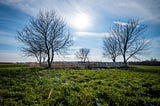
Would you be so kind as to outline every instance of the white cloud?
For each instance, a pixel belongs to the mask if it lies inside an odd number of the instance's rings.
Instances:
[[[89,57],[89,61],[98,61],[102,62],[106,61],[110,61],[111,60],[106,60],[108,59],[102,57],[102,53],[101,50],[97,49],[90,49],[90,52],[88,56]],[[55,60],[58,61],[58,60],[63,61],[80,61],[80,60],[76,58],[75,54],[71,54],[67,55],[65,57],[59,56],[58,55],[58,59],[56,56]],[[78,51],[78,48],[82,48],[80,47],[75,47]]]
[[[103,33],[89,32],[76,32],[76,35],[83,37],[105,37],[103,36],[109,37],[111,35],[108,33]]]
[[[154,21],[153,23],[160,23],[160,15],[154,15],[147,17],[139,21],[141,22],[145,22]]]
[[[15,37],[4,36],[0,36],[0,44],[15,45],[18,44],[17,41],[13,38]]]
[[[64,56],[66,57],[61,58],[60,62],[61,61],[78,61],[78,60],[74,54],[70,54],[68,55]]]
[[[90,51],[89,58],[90,61],[99,61],[102,62],[107,61],[109,60],[105,60],[107,59],[103,57],[102,54],[102,49],[94,48],[93,47]]]
[[[69,49],[75,51],[81,49],[79,48],[83,48],[80,46],[73,46],[69,47]]]
[[[0,44],[14,45],[17,45],[18,43],[18,42],[14,36],[13,35],[13,34],[7,32],[1,31],[0,32]]]
[[[146,1],[140,0],[99,0],[101,1],[93,0],[83,0],[79,1],[75,0],[68,0],[64,1],[54,0],[13,0],[1,0],[0,3],[5,3],[3,4],[11,5],[27,13],[32,15],[36,15],[38,13],[39,9],[44,10],[49,10],[56,9],[60,15],[64,16],[68,21],[72,21],[73,15],[74,15],[81,12],[84,13],[90,14],[93,18],[97,16],[101,16],[103,15],[99,12],[102,11],[106,11],[106,15],[108,13],[113,14],[122,18],[122,16],[126,17],[126,16],[139,18],[146,21],[160,22],[159,9],[160,0],[144,0]]]
[[[98,5],[107,12],[108,12],[117,16],[121,18],[126,17],[134,18],[138,18],[146,21],[155,22],[153,23],[158,22],[160,22],[159,13],[159,7],[160,1],[158,0],[144,0],[146,1],[142,0],[105,0],[107,1],[103,0],[99,2],[98,2],[97,6]]]
[[[119,21],[115,21],[112,23],[124,26],[128,24],[125,22]]]
[[[6,35],[4,36],[13,35],[11,33],[0,30],[0,35]]]
[[[159,49],[159,53],[160,51],[160,36],[156,37],[155,37],[151,39],[149,39],[151,43],[151,46],[155,48],[159,48],[158,51]]]
[[[65,0],[67,1],[51,0],[26,0],[28,1],[24,0],[1,0],[0,3],[1,3],[13,6],[32,16],[36,16],[39,12],[39,10],[46,11],[56,10],[57,14],[63,17],[64,19],[68,24],[68,25],[73,27],[73,19],[74,21],[76,17],[75,16],[79,14],[84,14],[88,15],[90,21],[92,20],[90,16],[90,13],[85,10],[86,8],[84,7],[82,8],[79,4],[78,5],[76,1],[70,1],[72,2]],[[87,24],[89,24],[93,23],[91,22],[89,23]],[[84,10],[82,9],[84,8]]]
[[[0,62],[35,62],[36,61],[35,58],[27,57],[22,56],[20,53],[11,52],[7,51],[0,51]]]
[[[150,21],[156,23],[160,23],[160,18],[159,11],[160,1],[158,0],[147,0],[143,1],[137,0],[101,0],[97,2],[97,0],[82,0],[80,1],[70,0],[63,1],[55,0],[13,0],[1,0],[0,3],[11,5],[27,13],[35,16],[38,13],[39,9],[44,10],[50,10],[55,9],[61,16],[65,17],[65,18],[69,23],[72,22],[73,18],[74,15],[78,13],[83,13],[90,14],[92,18],[97,17],[99,17],[103,15],[108,13],[113,14],[120,17],[120,18],[125,17],[132,17],[139,18],[144,21]],[[103,14],[101,14],[101,11],[103,11]]]
[[[158,0],[144,0],[146,1],[140,0],[98,0],[100,1],[94,0],[79,0],[81,1],[75,0],[61,0],[63,1],[57,0],[0,0],[0,3],[6,4],[10,6],[12,6],[21,10],[24,12],[34,16],[39,12],[39,9],[44,10],[49,10],[56,9],[59,15],[63,16],[68,23],[72,23],[73,19],[76,14],[83,13],[87,14],[96,21],[99,22],[99,17],[107,18],[107,14],[112,15],[111,17],[119,17],[120,19],[125,17],[129,18],[132,17],[141,19],[143,22],[150,21],[148,22],[160,23],[159,7],[160,1]],[[8,37],[11,35],[9,33],[3,32],[0,31],[0,35],[4,35],[6,36],[1,36],[0,43],[13,45],[16,44],[16,40],[12,37]],[[76,32],[77,36],[82,37],[98,37],[109,36],[109,33],[99,33],[95,31],[96,32]],[[100,60],[101,56],[100,53],[95,52],[94,55],[92,55],[91,59],[96,60]],[[117,23],[125,25],[125,23],[116,21],[115,23]],[[4,60],[2,53],[1,54],[0,61],[3,57]],[[159,42],[155,43],[158,47]],[[73,40],[79,40],[74,37]],[[72,54],[71,57],[75,57]],[[6,56],[7,59],[7,56],[5,54],[4,58]],[[9,56],[12,54],[7,54]],[[72,47],[75,48],[77,47]]]
[[[73,37],[73,41],[76,41],[76,37]]]

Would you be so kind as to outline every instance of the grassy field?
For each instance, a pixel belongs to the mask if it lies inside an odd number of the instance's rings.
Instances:
[[[116,69],[94,70],[75,70],[67,69],[69,70],[53,69],[49,69],[49,70],[41,68],[30,68],[26,65],[0,65],[0,106],[13,106],[30,105],[34,106],[35,105],[39,106],[44,105],[44,106],[51,105],[64,106],[62,105],[69,106],[128,106],[140,106],[144,105],[149,106],[160,106],[160,66],[135,66],[126,70],[127,69]]]

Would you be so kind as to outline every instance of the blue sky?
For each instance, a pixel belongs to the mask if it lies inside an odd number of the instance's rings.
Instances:
[[[160,0],[1,0],[0,3],[0,61],[7,62],[19,62],[32,61],[36,61],[35,58],[24,57],[21,51],[21,45],[15,38],[17,35],[17,31],[22,30],[25,25],[27,25],[30,19],[36,17],[40,9],[41,10],[56,10],[58,14],[64,18],[66,22],[69,27],[74,40],[74,45],[69,48],[69,53],[65,57],[61,56],[56,56],[54,60],[67,61],[77,61],[77,60],[74,54],[79,49],[83,47],[91,49],[90,50],[89,60],[94,61],[111,61],[110,59],[102,57],[102,45],[103,47],[102,38],[105,36],[107,36],[111,28],[115,22],[119,22],[124,23],[122,22],[130,18],[135,18],[139,19],[142,24],[145,24],[149,27],[145,33],[146,38],[151,41],[151,46],[149,50],[142,57],[141,55],[141,60],[144,60],[154,58],[160,59],[160,16],[159,12],[160,8]],[[119,57],[117,61],[121,61],[121,57]]]

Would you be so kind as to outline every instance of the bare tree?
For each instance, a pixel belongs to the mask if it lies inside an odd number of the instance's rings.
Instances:
[[[123,60],[126,67],[127,67],[127,62],[130,58],[134,57],[132,58],[137,58],[137,55],[140,55],[144,53],[144,51],[148,49],[147,46],[149,44],[146,39],[143,38],[143,35],[146,29],[146,26],[144,25],[139,24],[139,21],[135,19],[129,19],[125,25],[119,24],[115,24],[114,29],[113,27],[112,33],[116,39],[117,39],[120,51],[122,56],[123,56]]]
[[[43,45],[40,39],[39,40],[39,36],[30,36],[32,35],[31,32],[32,34],[32,29],[28,29],[30,28],[27,26],[22,30],[24,31],[18,32],[18,40],[22,42],[24,45],[22,48],[23,53],[24,51],[25,56],[29,56],[36,57],[36,58],[39,63],[40,64],[41,64],[43,55],[44,54],[43,49]]]
[[[62,54],[68,47],[72,45],[73,41],[71,40],[71,36],[69,32],[66,27],[66,25],[63,19],[57,16],[56,12],[55,11],[47,12],[43,12],[41,11],[38,15],[36,19],[32,19],[29,24],[29,25],[24,28],[21,32],[18,32],[18,38],[25,46],[23,47],[23,51],[29,56],[33,56],[38,57],[37,60],[42,61],[42,57],[43,59],[45,55],[47,58],[48,67],[50,68],[54,58],[55,54]]]
[[[82,49],[78,49],[80,50],[75,54],[78,59],[81,59],[81,62],[86,62],[87,59],[89,62],[88,55],[90,51],[88,48],[80,48]]]
[[[111,37],[104,37],[103,40],[103,49],[104,53],[103,51],[103,56],[111,58],[113,62],[115,62],[117,57],[120,53],[118,45],[118,42],[114,36],[109,36]]]

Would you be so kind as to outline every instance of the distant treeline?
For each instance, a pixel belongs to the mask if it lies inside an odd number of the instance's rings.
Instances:
[[[143,61],[141,62],[129,62],[129,65],[145,65],[156,66],[160,66],[160,61]]]
[[[79,69],[86,68],[90,69],[95,68],[102,68],[117,67],[122,67],[124,66],[123,62],[114,62],[116,63],[112,62],[66,62],[68,61],[62,62],[63,61],[59,62],[61,61],[52,63],[52,68],[72,68],[76,69],[81,68]],[[18,63],[4,62],[0,62],[1,66],[2,64],[5,65],[17,65],[15,64],[19,65],[17,64],[22,65],[29,65],[31,67],[36,67],[38,66],[47,67],[47,63],[42,63],[40,66],[39,64],[34,62]],[[160,66],[160,61],[143,61],[141,62],[128,62],[129,65],[143,65],[156,66]]]

